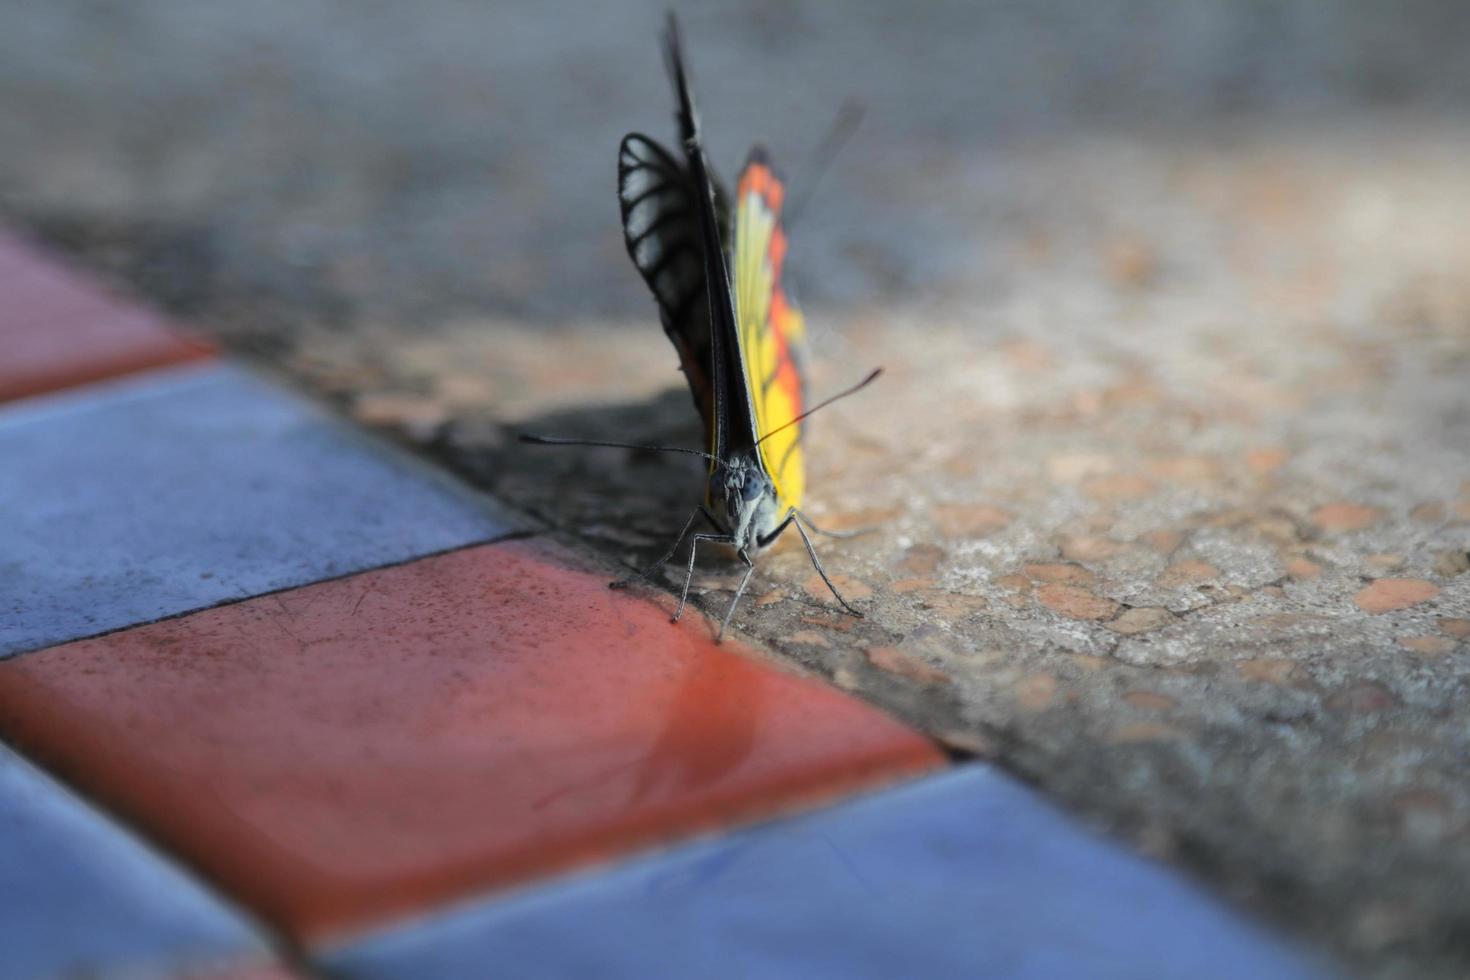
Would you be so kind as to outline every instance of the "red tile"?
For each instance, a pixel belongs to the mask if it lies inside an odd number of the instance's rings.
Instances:
[[[570,555],[542,543],[520,542],[479,547],[75,643],[0,663],[0,731],[120,811],[289,932],[310,938],[335,935],[457,895],[502,886],[732,822],[759,818],[943,764],[930,742],[880,712],[823,684],[786,672],[733,642],[716,648],[698,618],[672,627],[659,605],[607,589],[606,573],[581,570]]]
[[[15,239],[0,233],[0,351],[0,402],[151,368],[201,359],[211,353],[207,345],[175,335],[160,315],[107,294],[81,275],[48,258]]]

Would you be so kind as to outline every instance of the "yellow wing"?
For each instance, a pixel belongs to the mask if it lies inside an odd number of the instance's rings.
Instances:
[[[733,240],[735,301],[744,372],[753,402],[761,462],[776,488],[782,507],[799,507],[804,493],[804,465],[801,422],[782,429],[802,413],[805,400],[805,332],[803,316],[782,286],[782,268],[788,242],[779,221],[784,189],[758,147],[738,178]]]

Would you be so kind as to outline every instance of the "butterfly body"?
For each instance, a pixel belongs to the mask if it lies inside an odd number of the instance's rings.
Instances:
[[[747,568],[719,631],[723,633],[754,571],[753,557],[794,524],[816,569],[846,611],[858,616],[826,576],[805,528],[818,531],[799,511],[804,489],[803,419],[816,409],[805,409],[805,324],[782,276],[787,242],[780,219],[785,187],[758,146],[740,172],[733,201],[706,161],[675,19],[670,14],[664,52],[675,91],[682,161],[654,140],[635,132],[625,137],[619,147],[618,190],[627,252],[655,296],[663,329],[672,342],[705,427],[706,451],[650,446],[702,456],[708,463],[706,494],[667,553],[644,572],[612,585],[621,586],[648,575],[670,561],[686,537],[692,539],[685,585],[674,619],[685,607],[699,543],[719,543],[731,547]],[[573,445],[576,441],[523,437],[534,442]],[[710,530],[693,531],[701,516]]]
[[[714,464],[710,477],[707,501],[717,524],[728,530],[731,546],[738,553],[754,554],[770,545],[783,520],[790,515],[790,507],[784,508],[774,485],[756,454],[738,456]]]

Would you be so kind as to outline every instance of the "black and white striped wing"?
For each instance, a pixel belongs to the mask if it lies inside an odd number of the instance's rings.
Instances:
[[[657,299],[664,329],[675,347],[708,435],[712,433],[713,392],[711,380],[710,325],[701,229],[689,172],[656,142],[636,132],[625,137],[619,149],[618,186],[625,242],[630,257]]]

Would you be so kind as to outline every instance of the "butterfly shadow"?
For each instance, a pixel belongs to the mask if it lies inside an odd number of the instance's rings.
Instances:
[[[544,413],[518,423],[476,432],[468,426],[451,426],[439,441],[452,466],[480,486],[528,512],[556,530],[579,538],[618,560],[630,574],[648,567],[666,552],[698,504],[704,500],[707,462],[695,456],[635,449],[531,445],[517,441],[521,434],[704,449],[706,439],[686,388],[671,388],[639,401],[594,403]],[[734,590],[741,569],[728,550],[705,546],[698,554],[691,602],[704,590]],[[681,587],[688,565],[687,543],[664,569],[653,576],[652,587],[660,590]],[[718,598],[708,606],[710,612],[723,608]]]
[[[592,540],[625,560],[650,562],[664,552],[694,507],[703,499],[707,463],[695,456],[634,449],[527,445],[516,441],[523,434],[704,449],[705,438],[686,389],[670,388],[642,401],[596,403],[553,411],[489,431],[449,430],[440,441],[454,466],[478,484],[527,511],[554,528]]]

